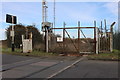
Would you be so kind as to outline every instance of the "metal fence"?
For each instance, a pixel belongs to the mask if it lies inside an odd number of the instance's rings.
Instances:
[[[53,30],[61,30],[62,34],[62,36],[59,35],[55,36],[57,34],[49,34],[49,52],[62,53],[66,54],[69,53],[91,53],[106,52],[112,52],[113,48],[113,42],[116,40],[118,40],[118,38],[117,36],[116,38],[114,34],[115,39],[113,41],[113,27],[116,22],[113,22],[109,27],[109,31],[105,28],[107,27],[106,24],[106,19],[105,21],[105,25],[103,28],[102,23],[100,27],[96,27],[96,21],[94,21],[94,26],[92,27],[86,27],[80,26],[80,22],[78,22],[78,26],[76,28],[75,26],[71,27],[66,26],[65,22],[63,25],[63,28],[50,28]],[[90,29],[94,30],[91,33],[93,32],[94,33],[90,35],[93,35],[93,38],[87,37],[86,36],[85,31],[83,30],[87,29],[89,32],[89,28]],[[76,36],[77,37],[72,37],[70,33],[70,29]],[[57,41],[57,38],[61,40],[59,41]],[[80,36],[82,35],[83,37]],[[118,45],[117,43],[116,45]],[[115,43],[114,44],[115,46]]]

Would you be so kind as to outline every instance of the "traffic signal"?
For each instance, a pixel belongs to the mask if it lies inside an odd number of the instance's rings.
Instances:
[[[6,22],[9,23],[16,24],[17,22],[17,17],[15,16],[12,17],[12,15],[6,14]],[[13,21],[12,23],[12,19],[13,17]]]
[[[17,24],[17,17],[15,16],[13,16],[13,22],[14,20],[13,24]]]

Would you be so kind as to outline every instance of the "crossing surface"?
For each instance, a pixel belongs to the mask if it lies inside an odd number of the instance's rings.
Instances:
[[[30,78],[38,78],[42,79],[47,78],[47,79],[56,78],[118,78],[118,62],[116,61],[101,61],[89,60],[85,57],[87,56],[79,57],[63,57],[61,56],[52,58],[44,57],[27,57],[11,55],[4,55],[3,59],[5,56],[10,57],[8,58],[13,60],[4,59],[2,60],[7,60],[2,62],[4,62],[2,66],[2,77],[5,78],[23,78],[21,79]],[[12,58],[16,57],[15,58],[15,59]],[[7,61],[8,60],[8,63]]]

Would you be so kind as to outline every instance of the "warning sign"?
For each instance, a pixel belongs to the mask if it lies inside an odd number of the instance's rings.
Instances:
[[[57,37],[57,42],[63,42],[63,38],[61,37]]]

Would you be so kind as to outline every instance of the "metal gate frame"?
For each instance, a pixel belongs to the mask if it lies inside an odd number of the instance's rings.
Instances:
[[[66,32],[68,36],[71,40],[72,41],[72,39],[70,37],[69,32],[68,34],[67,29],[78,29],[78,50],[76,47],[73,42],[72,42],[77,51],[79,53],[93,53],[91,52],[80,52],[80,31],[83,33],[81,29],[94,29],[94,42],[92,43],[96,44],[94,46],[94,52],[92,52],[98,54],[98,44],[97,46],[98,42],[98,36],[97,38],[98,34],[98,28],[96,26],[96,21],[94,21],[94,27],[81,27],[80,25],[80,21],[78,21],[78,27],[66,27],[65,21],[63,24],[63,28],[51,28],[52,30],[55,29],[63,29],[63,48],[65,45],[65,34]],[[84,34],[84,36],[85,36],[85,35]]]

